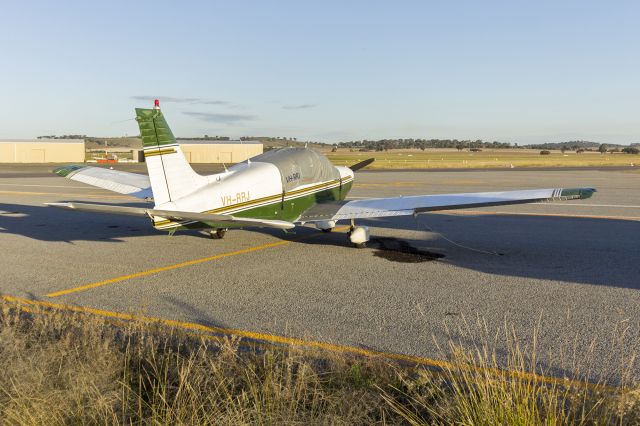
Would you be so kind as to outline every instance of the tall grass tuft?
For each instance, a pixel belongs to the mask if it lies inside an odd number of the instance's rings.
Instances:
[[[366,358],[292,347],[260,347],[237,339],[185,334],[182,330],[135,321],[119,323],[82,313],[71,313],[30,306],[23,307],[5,301],[0,304],[0,417],[5,424],[255,424],[262,425],[311,424],[631,424],[640,422],[640,390],[629,386],[623,389],[595,388],[582,382],[548,381],[527,373],[536,370],[535,347],[522,349],[512,333],[505,372],[504,360],[486,344],[468,346],[452,339],[445,351],[449,358],[449,366],[439,371],[404,365],[381,358]]]

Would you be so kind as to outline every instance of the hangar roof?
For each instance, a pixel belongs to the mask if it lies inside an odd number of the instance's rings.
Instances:
[[[76,144],[83,143],[86,141],[83,139],[0,139],[0,143],[63,143]]]

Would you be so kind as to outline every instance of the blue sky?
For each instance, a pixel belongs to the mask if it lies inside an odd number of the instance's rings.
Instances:
[[[117,2],[5,2],[0,13],[0,138],[72,133],[106,136],[137,135],[133,107],[148,107],[157,96],[176,136],[218,135],[269,135],[323,141],[393,138],[477,138],[525,143],[583,139],[614,143],[640,142],[640,2],[627,1],[385,1],[300,1],[175,2],[159,1]]]

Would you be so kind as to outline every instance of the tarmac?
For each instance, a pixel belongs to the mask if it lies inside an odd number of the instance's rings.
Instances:
[[[534,345],[543,373],[556,376],[586,375],[595,380],[605,377],[620,380],[631,356],[640,354],[640,170],[621,169],[470,171],[370,171],[357,173],[351,198],[485,191],[532,188],[594,187],[599,190],[590,200],[458,210],[407,217],[359,221],[371,228],[372,240],[365,249],[353,249],[343,228],[327,235],[305,225],[286,235],[283,231],[248,229],[229,231],[223,240],[215,240],[197,231],[179,232],[170,237],[152,228],[146,219],[59,210],[44,206],[45,202],[72,201],[140,205],[139,200],[74,182],[51,174],[54,165],[0,165],[0,294],[58,305],[91,308],[107,315],[139,314],[194,328],[207,327],[219,334],[233,334],[278,343],[289,342],[425,360],[436,365],[448,356],[448,343],[459,342],[467,347],[487,343],[503,358],[515,342],[530,350]],[[638,364],[629,367],[632,377],[640,378]],[[130,171],[144,171],[144,165],[125,168]]]

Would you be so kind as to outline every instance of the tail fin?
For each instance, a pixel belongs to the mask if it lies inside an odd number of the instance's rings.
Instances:
[[[207,178],[197,174],[190,166],[175,139],[156,101],[156,109],[136,109],[136,119],[139,125],[147,167],[154,199],[156,206],[176,200],[191,193],[207,182]]]

